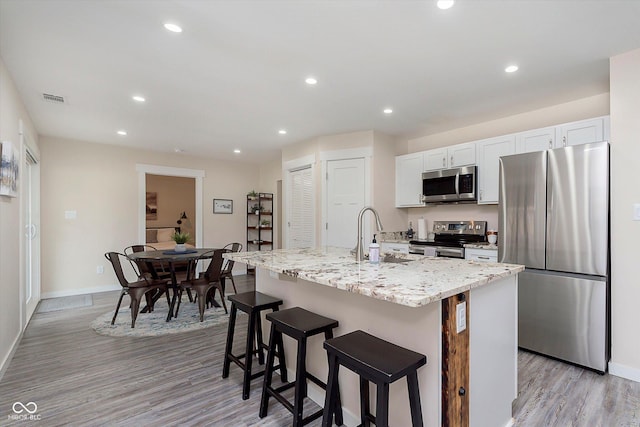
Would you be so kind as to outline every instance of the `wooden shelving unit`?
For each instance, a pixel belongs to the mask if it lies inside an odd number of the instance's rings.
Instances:
[[[273,197],[273,193],[258,193],[257,196],[247,196],[247,228],[246,247],[247,251],[273,250],[273,213],[274,208]],[[248,269],[248,273],[253,273],[254,269]]]

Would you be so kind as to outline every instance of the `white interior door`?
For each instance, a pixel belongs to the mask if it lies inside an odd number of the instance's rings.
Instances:
[[[35,310],[40,298],[40,167],[34,155],[27,148],[25,162],[25,169],[22,175],[24,188],[24,207],[23,211],[24,215],[24,267],[25,305],[23,327],[25,327]]]
[[[287,248],[296,248],[311,247],[315,246],[314,225],[312,174],[312,167],[305,167],[301,169],[288,171],[287,236]]]
[[[326,212],[327,221],[325,225],[326,235],[326,245],[353,249],[357,242],[357,216],[359,212],[365,205],[365,162],[364,158],[344,160],[327,161],[327,201]]]

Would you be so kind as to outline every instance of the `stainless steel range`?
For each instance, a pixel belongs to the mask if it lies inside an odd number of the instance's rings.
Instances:
[[[432,233],[434,239],[422,240],[410,240],[409,252],[414,254],[433,255],[441,257],[460,258],[465,258],[465,250],[464,245],[470,243],[487,242],[486,234],[487,221],[434,221]]]

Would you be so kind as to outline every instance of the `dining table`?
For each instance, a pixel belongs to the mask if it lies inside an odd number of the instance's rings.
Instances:
[[[153,265],[158,263],[169,266],[170,276],[170,285],[173,290],[173,295],[171,299],[169,310],[166,321],[170,321],[171,317],[175,317],[174,312],[175,303],[178,295],[179,283],[177,277],[176,267],[186,263],[186,276],[185,280],[190,280],[195,273],[194,263],[198,259],[212,259],[215,248],[189,248],[185,251],[165,250],[154,250],[135,252],[128,255],[131,260],[135,262],[140,261],[145,262],[154,279],[158,278],[157,271]],[[153,301],[154,304],[161,295],[155,295]],[[147,308],[142,310],[143,313]]]

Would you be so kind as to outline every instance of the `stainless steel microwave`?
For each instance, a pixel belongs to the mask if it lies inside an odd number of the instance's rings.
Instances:
[[[422,173],[422,186],[423,202],[428,203],[470,202],[477,201],[477,166],[469,166]]]

